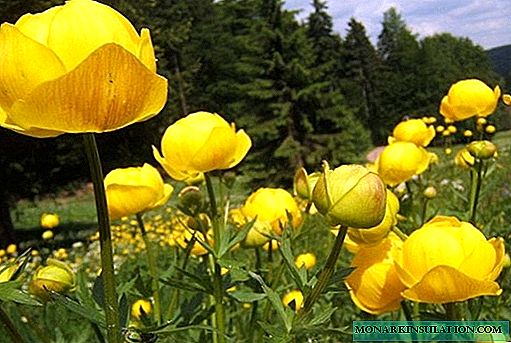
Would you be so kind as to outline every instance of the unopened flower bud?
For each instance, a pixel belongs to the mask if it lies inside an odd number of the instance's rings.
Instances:
[[[464,168],[469,168],[475,164],[475,159],[466,148],[462,148],[464,149],[459,150],[455,157],[454,161],[457,166]]]
[[[43,240],[49,240],[53,238],[54,236],[53,231],[49,230],[47,230],[43,232],[41,237],[42,237]]]
[[[324,170],[321,177],[319,178],[313,191],[313,200],[315,205],[319,212],[325,216],[331,225],[343,225],[358,228],[370,228],[379,224],[384,218],[386,206],[386,189],[384,183],[378,175],[359,165],[343,165],[331,171],[326,161],[324,163]]]
[[[59,224],[59,218],[57,214],[51,213],[44,213],[41,217],[40,224],[42,228],[48,229],[52,229],[58,226]]]
[[[470,154],[476,158],[483,159],[488,159],[494,157],[495,154],[497,150],[496,146],[492,142],[484,140],[482,141],[475,141],[470,143],[467,147],[467,149],[470,153]]]
[[[317,181],[322,174],[318,172],[315,172],[309,175],[304,168],[299,168],[294,177],[294,193],[300,197],[306,200],[312,200],[312,192]]]
[[[65,293],[73,289],[76,285],[75,276],[72,270],[64,262],[49,258],[47,261],[47,266],[41,267],[37,270],[30,284],[29,289],[30,293],[45,301],[50,300],[49,292]]]
[[[436,197],[437,196],[437,192],[436,188],[432,186],[428,186],[423,192],[424,197],[428,199],[432,199]]]
[[[198,187],[194,186],[187,186],[181,190],[178,196],[179,202],[184,211],[189,211],[189,214],[196,214],[203,206],[203,196],[202,192]]]

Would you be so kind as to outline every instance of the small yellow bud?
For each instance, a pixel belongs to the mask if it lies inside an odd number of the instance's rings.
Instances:
[[[447,137],[451,135],[451,132],[447,130],[445,130],[442,132],[442,136]]]
[[[49,291],[60,293],[65,293],[73,289],[76,285],[74,273],[67,264],[57,260],[49,258],[47,261],[47,266],[41,267],[37,270],[29,286],[29,292],[44,301],[48,301],[50,298]]]
[[[54,236],[53,231],[49,230],[47,230],[42,233],[42,239],[45,240],[49,240],[53,238]]]
[[[202,208],[203,204],[203,195],[201,191],[198,187],[194,186],[187,186],[182,189],[179,193],[178,197],[180,205],[186,210],[190,211],[192,213],[196,213]]]
[[[131,313],[132,317],[138,320],[146,316],[152,312],[152,305],[150,301],[143,299],[139,299],[133,303],[131,309]]]
[[[301,309],[303,305],[304,299],[302,292],[299,290],[293,290],[284,295],[282,301],[285,306],[289,306],[293,301],[294,303],[294,308],[295,312],[297,312]]]
[[[487,122],[486,118],[480,117],[478,118],[477,119],[476,124],[479,126],[483,126],[487,124]]]
[[[482,141],[475,141],[470,143],[467,147],[467,149],[470,153],[470,154],[476,158],[485,159],[493,158],[497,150],[497,147],[493,143],[489,141],[484,140]]]
[[[269,222],[260,220],[256,220],[253,224],[248,233],[245,239],[242,243],[242,247],[258,247],[263,245],[269,241],[273,231],[273,229]]]
[[[52,229],[58,226],[60,221],[59,222],[59,217],[57,214],[51,213],[43,213],[40,220],[40,224],[42,228],[48,229]]]
[[[496,131],[496,127],[493,125],[488,125],[487,127],[486,125],[485,131],[486,133],[491,134],[495,133]]]
[[[453,125],[449,125],[447,128],[448,132],[451,132],[449,133],[453,134],[457,132],[457,128]]]
[[[15,244],[11,244],[7,246],[6,250],[7,254],[12,255],[16,254],[17,250],[17,246]]]
[[[378,225],[384,218],[386,206],[386,186],[378,175],[359,165],[344,165],[332,170],[325,161],[323,175],[319,178],[313,191],[313,198],[314,204],[320,213],[324,215],[331,225],[335,226],[340,224],[351,227],[360,228],[369,228]]]
[[[446,148],[445,147],[444,152],[446,155],[450,155],[452,153],[452,149],[450,148]]]
[[[428,199],[432,199],[436,197],[437,196],[437,192],[436,188],[432,186],[428,186],[423,192],[424,197]]]
[[[511,95],[509,94],[504,94],[502,97],[502,99],[505,105],[510,106],[511,106]]]
[[[436,128],[436,131],[439,133],[443,132],[445,130],[444,126],[440,125],[439,124]]]
[[[316,264],[317,260],[315,255],[312,253],[306,253],[298,255],[295,259],[295,264],[297,268],[301,268],[303,267],[308,270],[312,269]]]
[[[471,137],[473,136],[473,132],[470,130],[465,130],[463,134],[465,137]]]
[[[2,257],[6,256],[6,252],[5,249],[0,249],[0,258],[4,258]]]
[[[511,265],[511,259],[508,253],[506,253],[504,257],[503,267],[505,268],[509,268]]]

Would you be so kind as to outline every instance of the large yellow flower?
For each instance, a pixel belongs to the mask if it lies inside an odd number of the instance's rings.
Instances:
[[[388,237],[375,246],[361,246],[350,265],[357,268],[345,279],[351,298],[356,305],[358,307],[364,311],[373,314],[380,314],[391,311],[398,310],[403,299],[401,293],[405,287],[400,280],[397,275],[393,260],[393,254],[399,252],[402,242],[395,234],[391,233]]]
[[[113,170],[106,175],[104,182],[106,190],[107,199],[109,214],[112,219],[118,219],[125,216],[144,212],[163,205],[167,202],[173,190],[172,186],[164,183],[160,174],[155,168],[148,164],[145,164],[141,167],[120,168]]]
[[[484,295],[499,295],[502,291],[500,287],[495,281],[501,271],[505,259],[504,242],[502,238],[492,238],[487,240],[480,230],[469,223],[460,221],[454,217],[445,217],[439,216],[434,218],[419,229],[413,232],[404,243],[402,249],[402,254],[397,254],[395,258],[396,270],[401,280],[408,288],[401,294],[406,298],[413,301],[439,304],[465,300]]]
[[[290,193],[283,189],[279,188],[260,188],[249,196],[241,209],[242,214],[250,220],[256,218],[259,220],[269,222],[276,234],[281,234],[288,222],[288,214],[292,217],[291,227],[296,228],[302,223],[302,216],[299,208],[296,202]]]
[[[428,168],[431,157],[425,149],[410,142],[396,142],[387,146],[386,146],[377,161],[378,173],[385,183],[394,186],[400,183],[407,181],[415,175],[420,174]]]
[[[445,118],[456,121],[463,120],[475,116],[487,116],[491,114],[495,111],[501,92],[500,87],[496,86],[493,90],[483,82],[477,79],[466,79],[453,84],[450,88],[447,95],[443,97],[440,107],[440,112]]]
[[[165,104],[167,96],[167,80],[156,74],[155,58],[149,31],[143,28],[139,35],[127,19],[110,7],[90,0],[70,0],[64,5],[54,7],[42,13],[24,15],[13,25],[5,22],[0,28],[0,64],[2,68],[0,75],[0,125],[29,136],[42,137],[56,136],[65,133],[100,132],[115,130],[133,123],[148,119],[158,113]]]
[[[435,137],[436,131],[432,125],[428,126],[426,124],[423,120],[419,119],[409,119],[401,122],[394,128],[393,132],[393,136],[389,137],[389,143],[392,143],[396,141],[402,141],[411,142],[419,146],[427,147],[431,141]]]
[[[242,130],[236,131],[234,124],[229,125],[222,117],[215,113],[203,112],[197,112],[180,119],[166,129],[162,139],[161,146],[163,157],[154,146],[153,152],[156,159],[173,179],[180,180],[194,178],[203,173],[214,170],[228,169],[234,167],[244,158],[251,146],[251,141],[248,135]]]

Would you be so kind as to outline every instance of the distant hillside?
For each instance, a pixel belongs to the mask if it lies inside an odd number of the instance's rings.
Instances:
[[[505,45],[488,50],[487,53],[489,57],[495,71],[509,82],[511,78],[511,45]]]

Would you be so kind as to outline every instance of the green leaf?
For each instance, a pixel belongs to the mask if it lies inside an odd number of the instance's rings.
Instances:
[[[171,287],[190,291],[195,292],[200,292],[208,294],[213,294],[212,290],[208,289],[204,287],[200,284],[193,281],[187,280],[183,280],[174,278],[170,278],[168,279],[160,279],[161,282]]]
[[[5,302],[11,301],[22,304],[37,306],[42,305],[38,301],[27,293],[19,289],[22,283],[21,281],[10,281],[6,282],[0,283],[0,302],[7,301]]]
[[[235,234],[233,238],[229,240],[227,244],[223,245],[220,250],[217,258],[221,258],[224,254],[230,250],[236,245],[242,242],[246,237],[248,233],[254,224],[255,223],[255,219],[245,224],[243,228]]]
[[[294,259],[288,239],[283,239],[281,246],[278,250],[283,258],[288,270],[289,270],[293,279],[297,285],[299,289],[303,292],[304,288],[307,283],[307,274],[304,268],[302,273],[299,271],[294,262]]]
[[[75,301],[70,298],[55,292],[51,292],[51,297],[55,300],[60,304],[64,306],[69,310],[77,314],[102,327],[105,327],[105,319],[104,315],[95,308],[91,308],[79,303]]]
[[[263,293],[258,293],[247,291],[237,290],[239,291],[229,292],[228,291],[228,295],[235,299],[239,302],[244,303],[258,301],[264,299],[267,295]]]

